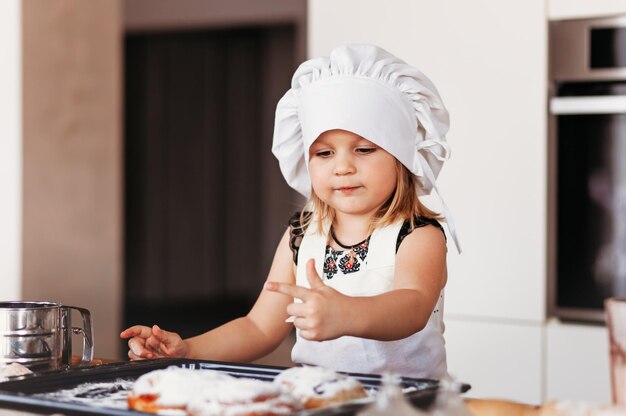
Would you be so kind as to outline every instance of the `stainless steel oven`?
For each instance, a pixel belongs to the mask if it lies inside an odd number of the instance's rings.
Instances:
[[[597,322],[603,322],[603,300],[610,296],[626,296],[626,15],[607,18],[557,21],[551,22],[549,34],[550,42],[549,164],[548,299],[548,315],[564,319]]]

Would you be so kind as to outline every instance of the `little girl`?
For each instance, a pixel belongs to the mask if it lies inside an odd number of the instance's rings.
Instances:
[[[290,186],[309,198],[307,206],[292,219],[278,246],[265,287],[249,314],[196,337],[183,340],[178,334],[162,330],[158,327],[134,326],[120,333],[128,342],[130,359],[176,357],[243,362],[259,358],[273,351],[291,331],[291,321],[296,328],[297,339],[291,355],[294,362],[324,366],[340,371],[375,373],[390,371],[410,377],[446,378],[447,373],[443,331],[443,290],[446,283],[446,239],[437,215],[422,204],[418,197],[436,189],[435,178],[450,152],[445,139],[449,123],[448,114],[435,87],[421,72],[378,47],[367,45],[349,45],[334,49],[329,58],[312,59],[302,64],[294,75],[291,88],[277,105],[273,148],[282,172]],[[446,207],[441,204],[450,233],[458,247],[455,231]]]

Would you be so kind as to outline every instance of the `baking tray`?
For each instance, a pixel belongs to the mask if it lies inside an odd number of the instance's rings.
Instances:
[[[128,390],[139,376],[151,371],[172,366],[195,369],[209,369],[226,373],[237,377],[250,378],[270,381],[287,367],[270,366],[184,359],[157,359],[104,364],[99,366],[82,368],[73,368],[19,377],[0,383],[0,408],[8,408],[39,413],[61,412],[66,415],[113,415],[126,416],[147,414],[126,409],[125,398]],[[408,400],[419,408],[427,409],[434,401],[439,385],[438,380],[409,378],[402,377],[401,384]],[[361,402],[343,404],[313,411],[301,411],[296,414],[304,416],[346,416],[353,415],[365,405]],[[377,389],[381,382],[381,376],[372,374],[347,373],[358,380],[368,389]],[[466,392],[471,386],[462,383],[460,392]]]

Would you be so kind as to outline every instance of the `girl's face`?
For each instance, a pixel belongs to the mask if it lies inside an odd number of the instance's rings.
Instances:
[[[372,215],[389,199],[396,187],[397,181],[395,157],[373,143],[356,134],[343,130],[330,130],[320,135],[311,146],[309,150],[309,171],[314,192],[321,200],[340,212],[353,215]]]

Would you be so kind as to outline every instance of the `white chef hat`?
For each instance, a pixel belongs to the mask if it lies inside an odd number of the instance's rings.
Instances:
[[[444,162],[449,158],[450,152],[445,136],[449,128],[449,115],[435,87],[429,79],[417,69],[375,45],[345,45],[334,49],[328,57],[312,59],[301,64],[294,74],[291,87],[277,104],[272,151],[279,161],[280,168],[288,184],[306,197],[310,197],[311,185],[308,170],[309,146],[325,131],[336,129],[346,130],[363,137],[381,147],[394,156],[418,178],[418,193],[427,196],[434,188],[437,192],[436,178]],[[460,248],[453,223],[446,205],[442,200],[442,210],[450,232],[460,253]]]

